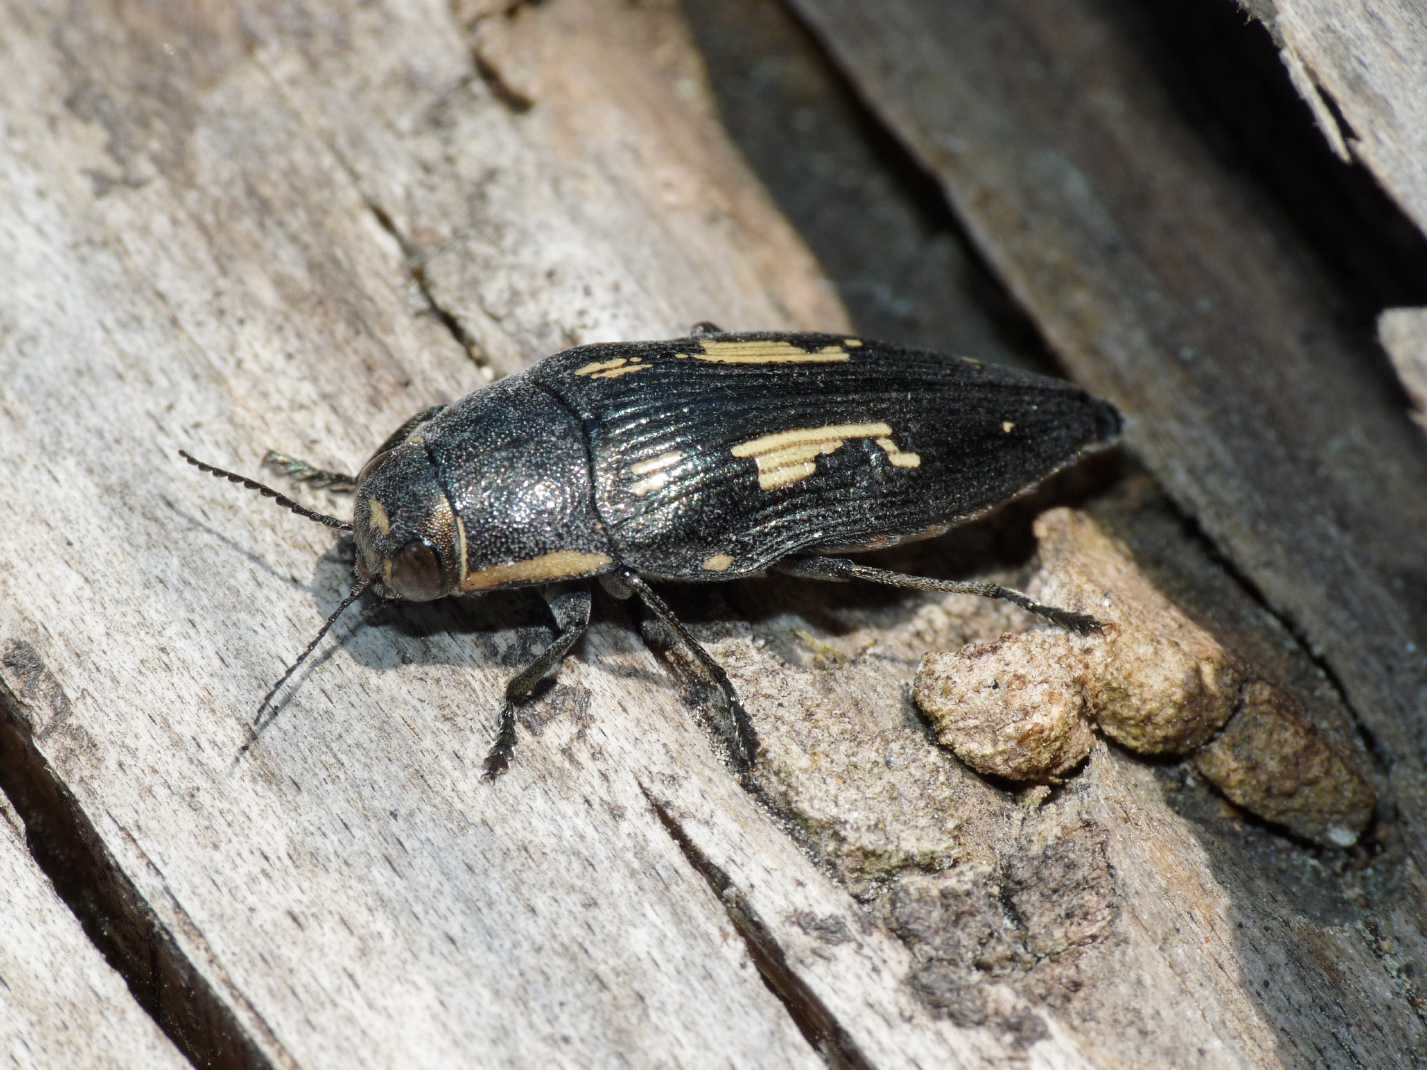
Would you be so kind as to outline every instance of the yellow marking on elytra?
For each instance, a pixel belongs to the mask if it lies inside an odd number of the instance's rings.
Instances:
[[[719,572],[725,571],[734,564],[734,558],[726,553],[719,553],[711,556],[703,562],[703,568],[708,571]]]
[[[646,475],[669,467],[678,462],[684,456],[680,450],[673,450],[649,459],[637,462],[630,466],[630,472],[635,475]]]
[[[575,370],[574,375],[603,379],[613,379],[647,369],[650,365],[645,364],[640,357],[622,357],[604,361],[591,362]]]
[[[469,573],[462,578],[461,587],[462,591],[485,590],[512,584],[549,582],[586,576],[598,572],[612,563],[612,559],[606,554],[567,550],[545,553],[532,559],[491,566]]]
[[[844,363],[850,361],[850,355],[841,346],[829,345],[815,351],[805,350],[785,341],[703,341],[702,352],[693,354],[696,359],[707,362],[733,364],[813,364]]]
[[[1002,431],[1005,433],[1011,433],[1015,427],[1015,423],[1009,420],[1004,420],[1001,425]]]
[[[874,438],[895,467],[914,468],[920,465],[920,455],[901,451],[892,439],[892,428],[885,422],[829,425],[821,427],[791,429],[759,437],[733,446],[730,450],[735,457],[755,459],[757,466],[760,489],[775,490],[814,475],[817,457],[834,453],[850,440]]]
[[[876,440],[878,446],[884,450],[890,463],[895,467],[908,468],[916,468],[920,466],[921,460],[919,454],[911,452],[903,452],[890,437],[881,437]]]
[[[843,345],[848,348],[855,348],[862,347],[864,344],[862,340],[855,338],[847,338],[843,340]]]
[[[655,457],[634,463],[628,470],[633,475],[645,477],[632,484],[629,489],[632,494],[643,496],[652,493],[667,485],[670,480],[669,469],[683,457],[682,451],[674,450]]]
[[[383,504],[379,500],[371,499],[368,506],[369,512],[369,521],[372,528],[382,535],[390,534],[391,522]]]

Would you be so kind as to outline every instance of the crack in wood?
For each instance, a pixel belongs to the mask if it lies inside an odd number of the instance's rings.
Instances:
[[[780,1002],[805,1039],[829,1066],[844,1070],[870,1070],[873,1065],[831,1009],[795,971],[778,941],[726,872],[696,846],[675,815],[641,783],[639,787],[661,826],[689,865],[711,890],[744,943],[750,958],[767,988]]]
[[[490,91],[494,99],[513,114],[522,115],[532,110],[535,105],[534,99],[517,89],[505,78],[496,65],[472,45],[469,50],[475,71],[480,80]]]
[[[307,122],[305,110],[294,101],[281,80],[259,63],[260,69],[274,89],[288,104],[292,112],[311,130],[314,141],[325,149],[348,179],[357,195],[378,225],[397,245],[409,277],[420,295],[428,313],[441,324],[463,350],[470,361],[483,371],[489,371],[481,346],[460,322],[456,315],[438,300],[431,287],[420,252],[399,228],[390,214],[368,194],[354,165],[333,141]],[[176,325],[183,328],[175,316]]]
[[[440,303],[433,291],[420,254],[408,241],[385,209],[365,195],[362,200],[377,223],[394,241],[401,252],[411,278],[433,318],[442,325],[477,367],[484,369],[486,365],[480,345],[461,323],[455,314]]]
[[[476,36],[482,23],[498,18],[512,21],[528,9],[539,6],[542,0],[515,0],[496,10],[479,13],[467,18],[461,10],[461,0],[451,0],[450,7],[451,15],[465,38],[475,77],[488,89],[494,99],[514,115],[524,115],[534,108],[536,100],[514,86],[504,75],[498,66],[484,53],[476,42]]]
[[[38,718],[32,699],[37,693],[41,700],[57,685],[35,649],[23,640],[10,641],[0,658],[0,789],[24,825],[26,843],[33,859],[80,924],[86,936],[123,980],[137,1003],[195,1067],[270,1070],[297,1065],[250,1005],[248,1009],[258,1023],[262,1043],[190,958],[105,845],[88,814],[40,749],[34,730]]]

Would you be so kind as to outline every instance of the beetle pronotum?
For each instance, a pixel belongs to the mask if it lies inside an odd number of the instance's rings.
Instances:
[[[1122,420],[1114,407],[1061,380],[838,334],[723,333],[707,323],[682,340],[587,345],[563,352],[452,404],[424,409],[400,426],[353,478],[276,456],[292,475],[355,490],[352,522],[315,512],[255,481],[181,455],[202,470],[253,488],[303,516],[354,535],[356,580],[346,598],[263,699],[256,719],[345,609],[369,589],[386,598],[420,601],[508,588],[537,587],[550,608],[557,634],[546,650],[510,681],[485,775],[495,777],[507,768],[515,745],[515,710],[561,662],[588,625],[594,581],[621,598],[636,597],[674,632],[723,692],[732,718],[732,760],[745,773],[757,755],[757,734],[728,677],[649,585],[648,580],[715,582],[775,572],[828,581],[861,580],[910,589],[967,593],[1005,599],[1070,630],[1097,629],[1094,618],[1043,604],[997,584],[929,579],[859,564],[844,555],[935,535],[995,507],[1118,436]]]

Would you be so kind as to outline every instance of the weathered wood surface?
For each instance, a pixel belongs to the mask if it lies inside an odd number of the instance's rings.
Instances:
[[[5,936],[0,941],[0,1064],[8,1068],[69,1066],[77,1070],[132,1067],[179,1068],[189,1065],[125,988],[122,978],[106,963],[85,935],[69,908],[54,891],[25,846],[23,826],[12,808],[0,797],[0,886],[5,892],[0,914]],[[0,757],[9,757],[1,747]]]
[[[0,466],[26,494],[0,539],[0,718],[5,784],[57,840],[48,864],[81,875],[70,901],[94,914],[142,1003],[195,1060],[216,1065],[993,1065],[1409,1065],[1425,1048],[1408,965],[1423,953],[1420,873],[1390,845],[1380,858],[1317,853],[1241,820],[1180,765],[1151,766],[1104,745],[1063,789],[1012,794],[971,774],[926,738],[906,693],[919,654],[1029,623],[1001,606],[783,582],[675,592],[676,605],[730,669],[767,744],[758,800],[740,790],[688,706],[703,695],[673,655],[649,651],[626,610],[610,604],[554,688],[526,714],[516,768],[494,788],[478,781],[503,681],[547,639],[540,612],[514,596],[382,613],[343,626],[252,755],[235,763],[256,698],[343,593],[346,567],[324,531],[176,463],[175,446],[248,468],[269,445],[352,466],[404,416],[574,341],[666,335],[704,317],[737,326],[835,327],[843,317],[830,286],[724,138],[679,13],[668,4],[258,5],[243,11],[103,6],[62,14],[12,3],[0,41],[4,260],[0,268]],[[1303,697],[1323,729],[1352,745],[1353,720],[1314,661],[1211,559],[1152,490],[1118,492],[1095,507],[1156,580],[1233,649]],[[904,564],[1015,577],[1022,570],[1029,507],[903,557]]]
[[[1427,574],[1423,571],[1422,533],[1427,527],[1427,450],[1399,398],[1369,371],[1381,360],[1372,331],[1340,319],[1331,280],[1279,209],[1216,154],[1158,78],[1156,63],[1173,62],[1174,52],[1139,4],[1110,0],[1061,8],[897,0],[873,8],[847,0],[793,0],[882,116],[941,181],[985,255],[1070,369],[1132,414],[1128,438],[1184,509],[1265,600],[1322,659],[1387,768],[1405,836],[1420,868],[1427,864],[1427,757],[1419,746],[1427,711]]]

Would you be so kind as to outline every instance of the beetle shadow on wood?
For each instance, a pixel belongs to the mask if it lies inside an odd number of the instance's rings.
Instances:
[[[550,612],[535,589],[488,591],[477,596],[449,597],[429,602],[388,601],[368,592],[357,606],[360,619],[342,630],[304,666],[308,674],[341,649],[364,667],[384,671],[403,665],[445,665],[457,667],[498,668],[503,676],[512,676],[533,662],[556,636]],[[343,538],[316,560],[308,590],[314,597],[314,628],[334,609],[352,579],[353,543]],[[614,600],[604,596],[596,584],[591,630],[607,620],[630,632],[630,646],[641,642],[626,613]],[[654,674],[625,666],[610,666],[615,675],[655,679]],[[558,672],[541,684],[527,707],[538,701],[558,680]],[[501,694],[496,690],[491,694],[492,711],[499,709]],[[570,657],[580,657],[579,644]]]

